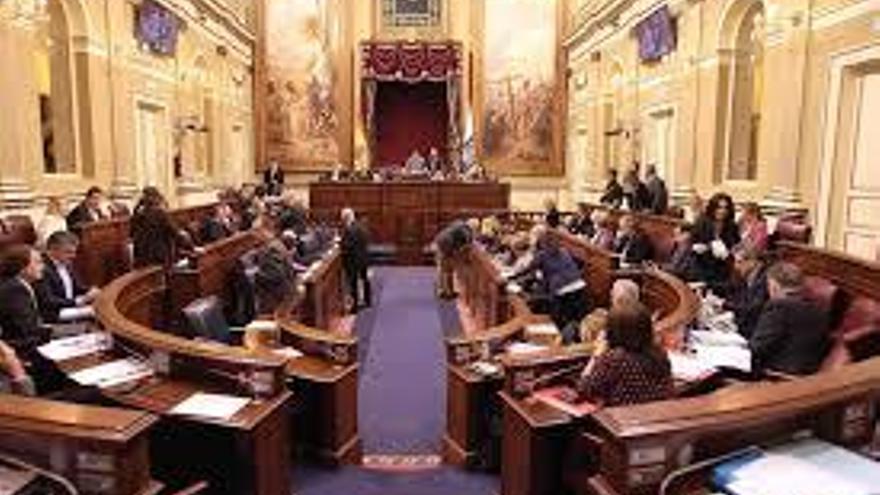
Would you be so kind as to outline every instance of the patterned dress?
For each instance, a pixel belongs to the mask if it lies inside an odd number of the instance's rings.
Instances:
[[[579,384],[579,392],[586,399],[609,407],[623,405],[635,404],[671,398],[673,394],[673,383],[670,364],[667,359],[659,360],[655,357],[649,355],[634,353],[617,347],[597,357],[590,373],[582,378]]]

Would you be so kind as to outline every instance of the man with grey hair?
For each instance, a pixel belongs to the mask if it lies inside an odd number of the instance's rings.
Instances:
[[[827,333],[828,315],[813,302],[806,299],[802,293],[803,285],[803,274],[796,265],[786,262],[779,262],[770,267],[767,272],[769,300],[765,305],[749,342],[754,365],[757,370],[770,369],[790,374],[809,374],[818,370],[828,349]]]
[[[368,235],[365,228],[357,221],[355,213],[352,209],[346,207],[341,210],[341,219],[343,223],[341,239],[341,252],[342,260],[350,295],[353,301],[351,311],[356,312],[361,306],[360,302],[361,288],[363,296],[363,306],[368,308],[371,304],[371,287],[368,275],[369,261],[369,254],[368,250],[369,242]]]
[[[86,287],[79,282],[73,266],[77,254],[79,239],[75,234],[65,231],[60,231],[52,234],[48,239],[46,245],[46,252],[43,256],[44,268],[43,277],[36,283],[35,290],[41,315],[45,322],[54,323],[64,320],[89,318],[93,314],[89,307],[98,294],[98,289]]]
[[[611,308],[615,309],[633,305],[640,302],[640,288],[637,283],[630,279],[619,279],[614,282],[611,291]]]

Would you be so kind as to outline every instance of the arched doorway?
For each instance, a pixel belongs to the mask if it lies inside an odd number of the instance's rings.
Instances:
[[[734,0],[727,8],[721,22],[719,42],[719,74],[717,124],[719,131],[716,136],[716,182],[729,181],[751,181],[757,178],[760,127],[763,91],[764,25],[764,6],[760,0]]]

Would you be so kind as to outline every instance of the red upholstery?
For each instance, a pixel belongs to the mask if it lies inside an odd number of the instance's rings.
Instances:
[[[840,324],[832,331],[832,348],[823,365],[824,370],[835,369],[849,363],[880,355],[880,301],[861,296],[854,299],[845,312]]]
[[[787,217],[783,216],[778,220],[775,233],[776,240],[794,242],[798,243],[809,244],[812,236],[812,228],[802,216],[795,216]]]
[[[841,322],[834,331],[835,337],[846,337],[850,335],[855,334],[867,327],[873,327],[880,328],[880,301],[861,296],[853,300],[844,314]]]
[[[32,219],[26,215],[8,215],[5,220],[6,228],[8,233],[12,238],[13,242],[34,245],[37,240],[37,234]]]
[[[803,294],[808,299],[814,302],[825,311],[831,313],[835,307],[839,305],[840,292],[837,286],[825,278],[814,276],[807,276],[804,280]]]

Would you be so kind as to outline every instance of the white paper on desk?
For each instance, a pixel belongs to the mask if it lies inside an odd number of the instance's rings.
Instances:
[[[696,355],[686,354],[675,352],[669,352],[668,357],[670,361],[673,378],[685,381],[698,381],[716,372],[717,368],[711,364],[699,359]]]
[[[508,283],[506,287],[507,292],[511,294],[519,294],[523,292],[522,288],[519,284],[515,283]]]
[[[153,375],[153,370],[147,363],[129,358],[116,360],[81,370],[70,375],[71,379],[84,386],[96,386],[102,388],[107,388],[129,382],[146,378]]]
[[[512,342],[506,349],[506,353],[513,355],[520,355],[533,353],[543,351],[548,347],[525,342]]]
[[[560,334],[555,324],[547,322],[549,323],[538,323],[526,325],[525,330],[525,334],[536,335],[555,335]]]
[[[498,374],[502,371],[500,366],[494,363],[489,362],[485,361],[477,361],[470,365],[471,370],[481,375],[486,376],[490,376]]]
[[[720,346],[696,344],[691,346],[696,355],[697,359],[702,363],[716,367],[732,368],[746,372],[751,372],[751,368],[752,360],[751,351],[747,348],[735,346]]]
[[[748,345],[747,341],[740,333],[733,332],[706,330],[697,330],[690,333],[691,339],[696,343],[709,346],[723,346],[744,347]]]
[[[59,362],[75,358],[104,351],[108,349],[112,346],[112,339],[108,334],[95,332],[87,334],[57,339],[51,341],[38,348],[38,352],[51,361]]]
[[[92,306],[82,306],[78,307],[74,307],[62,308],[59,313],[59,319],[62,323],[67,322],[72,322],[90,319],[94,319],[94,310]]]
[[[284,348],[274,349],[273,348],[272,353],[281,357],[285,358],[289,360],[296,359],[304,356],[304,353],[292,347],[282,347]]]
[[[15,495],[21,493],[24,488],[37,478],[37,475],[34,471],[14,469],[0,466],[0,495]]]
[[[224,420],[229,420],[243,408],[249,404],[250,399],[246,398],[221,394],[213,394],[197,392],[175,406],[170,412],[171,414],[201,417]]]

